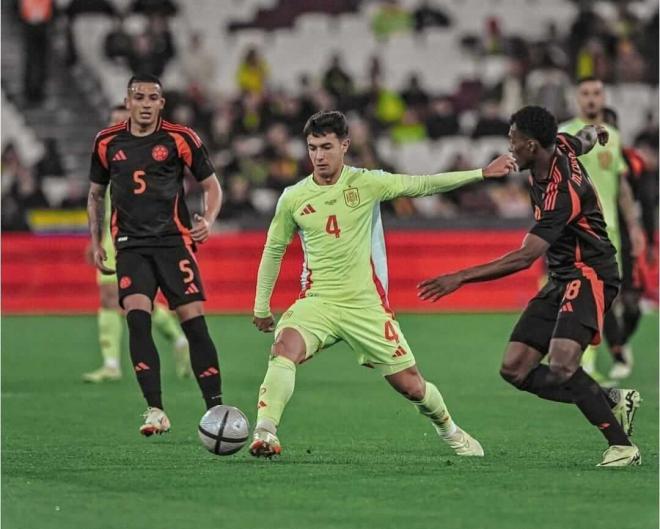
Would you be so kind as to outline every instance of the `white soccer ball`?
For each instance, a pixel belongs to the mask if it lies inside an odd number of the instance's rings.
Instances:
[[[198,435],[203,445],[211,452],[217,455],[223,456],[233,454],[239,451],[247,442],[249,435],[249,424],[248,420],[241,410],[235,407],[224,405],[219,405],[213,407],[206,412],[201,419],[198,429]]]

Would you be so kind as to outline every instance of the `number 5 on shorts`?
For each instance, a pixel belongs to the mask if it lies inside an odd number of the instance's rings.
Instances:
[[[192,282],[194,279],[194,273],[191,267],[191,263],[189,259],[184,259],[179,262],[179,270],[185,274],[184,281],[185,284]]]

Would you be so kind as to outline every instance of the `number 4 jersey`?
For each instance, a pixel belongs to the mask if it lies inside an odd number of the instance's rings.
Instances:
[[[259,318],[270,314],[270,299],[284,252],[295,233],[299,233],[304,253],[304,260],[301,281],[301,297],[317,297],[333,303],[356,307],[364,307],[382,304],[387,308],[387,294],[388,284],[386,251],[379,202],[402,196],[417,197],[445,191],[482,179],[482,170],[420,176],[400,175],[345,166],[339,178],[334,185],[318,185],[311,175],[285,190],[280,198],[269,231],[259,271],[254,312]]]
[[[189,128],[159,119],[156,130],[152,134],[140,137],[131,134],[129,121],[105,129],[97,134],[91,160],[90,181],[104,185],[110,184],[111,208],[111,233],[117,249],[148,246],[172,246],[191,243],[189,236],[190,216],[185,204],[183,183],[184,167],[188,166],[197,181],[202,181],[215,173],[206,150],[196,133]]]

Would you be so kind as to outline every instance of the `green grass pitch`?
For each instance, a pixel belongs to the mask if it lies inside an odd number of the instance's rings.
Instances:
[[[258,529],[302,528],[583,529],[651,529],[658,526],[658,369],[657,314],[646,316],[634,341],[637,367],[629,384],[641,390],[644,401],[637,417],[634,439],[642,450],[643,466],[616,471],[595,468],[606,443],[573,406],[552,403],[515,391],[497,376],[501,354],[516,314],[495,315],[400,315],[401,325],[426,377],[439,386],[457,422],[481,440],[487,454],[483,459],[462,459],[451,455],[427,423],[373,371],[358,367],[350,350],[339,344],[299,368],[296,389],[280,430],[284,453],[278,461],[253,460],[245,450],[224,459],[207,453],[197,439],[196,426],[204,410],[194,381],[175,379],[171,355],[162,341],[158,342],[161,351],[165,405],[174,427],[166,437],[144,439],[137,434],[144,405],[125,353],[123,381],[100,386],[81,384],[80,373],[98,366],[94,317],[4,317],[2,324],[2,529],[100,528],[127,529],[148,527]],[[253,330],[248,316],[209,317],[211,332],[220,349],[226,403],[238,406],[254,421],[257,390],[265,371],[270,338]]]

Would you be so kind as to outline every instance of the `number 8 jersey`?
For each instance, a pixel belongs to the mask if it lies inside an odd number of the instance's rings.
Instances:
[[[190,217],[184,199],[183,179],[185,165],[189,168],[196,180],[201,182],[213,174],[214,170],[204,146],[195,132],[189,128],[159,119],[155,132],[145,136],[136,136],[130,133],[130,120],[102,130],[97,134],[91,159],[90,180],[101,185],[110,185],[111,209],[111,232],[116,249],[150,246],[176,246],[181,244],[192,245],[189,235]]]

